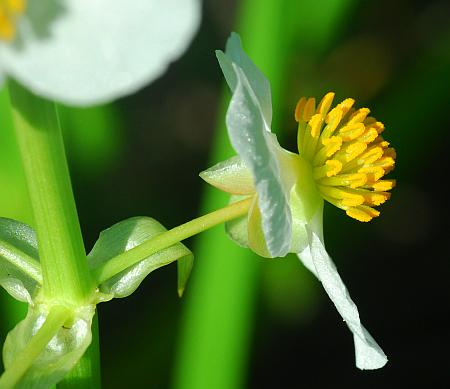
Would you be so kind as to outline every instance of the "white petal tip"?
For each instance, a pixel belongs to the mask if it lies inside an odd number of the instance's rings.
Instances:
[[[388,361],[387,357],[383,351],[369,333],[363,327],[363,332],[366,338],[363,340],[355,334],[354,336],[356,365],[358,369],[365,370],[372,370],[379,369],[385,366]]]

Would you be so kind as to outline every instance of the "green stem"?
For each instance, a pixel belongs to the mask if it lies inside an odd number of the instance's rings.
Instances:
[[[55,105],[32,94],[13,81],[9,81],[9,87],[14,124],[27,183],[35,223],[43,282],[43,294],[45,299],[71,305],[83,305],[89,298],[93,289],[93,282],[88,267],[67,164],[62,136]],[[93,340],[90,348],[97,350],[82,357],[83,364],[90,363],[96,370],[95,374],[85,369],[78,369],[78,380],[70,382],[70,388],[99,387],[98,378],[100,373],[98,356],[98,330],[94,327],[92,331]]]
[[[61,132],[55,105],[32,94],[13,81],[9,85],[13,117],[34,216],[43,278],[43,292],[46,299],[77,305],[85,301],[91,292],[93,285],[87,265],[86,256],[74,200]]]
[[[67,308],[60,306],[55,306],[50,311],[43,325],[31,339],[24,349],[19,352],[12,365],[4,373],[0,378],[0,389],[13,388],[21,378],[57,332],[66,321],[67,321],[71,314]]]
[[[100,365],[99,340],[98,331],[98,316],[97,312],[94,316],[92,323],[92,335],[93,335],[91,343],[86,351],[78,362],[71,371],[67,373],[63,380],[59,382],[56,386],[57,389],[94,389],[101,388]]]
[[[123,253],[111,259],[100,267],[94,270],[93,274],[98,284],[103,282],[136,263],[157,252],[174,244],[210,228],[218,224],[232,220],[247,213],[253,198],[249,198],[236,202],[203,216],[199,217],[156,236],[130,250]]]

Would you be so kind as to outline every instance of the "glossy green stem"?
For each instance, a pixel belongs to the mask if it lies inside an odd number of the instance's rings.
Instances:
[[[94,270],[93,274],[98,284],[100,284],[129,267],[155,253],[174,244],[217,225],[234,219],[247,213],[253,198],[249,198],[233,203],[225,207],[187,222],[168,231],[160,234],[133,248],[111,259],[100,267]]]
[[[87,264],[85,251],[74,200],[61,132],[56,109],[54,103],[45,100],[34,95],[11,80],[9,86],[13,118],[33,211],[43,278],[43,292],[46,299],[75,305],[82,304],[91,293],[93,285]]]

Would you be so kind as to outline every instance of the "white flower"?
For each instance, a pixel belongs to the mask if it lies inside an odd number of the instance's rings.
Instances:
[[[27,0],[0,0],[0,81],[8,76],[14,78],[36,94],[71,105],[88,105],[106,102],[134,92],[161,75],[170,63],[182,54],[190,42],[198,26],[200,17],[200,4],[198,0]]]
[[[217,56],[227,82],[233,93],[226,119],[230,140],[239,157],[234,157],[201,173],[201,177],[211,184],[233,195],[232,201],[244,197],[253,197],[253,203],[247,215],[229,224],[227,228],[229,234],[238,244],[249,247],[258,254],[268,257],[284,256],[289,252],[295,252],[304,265],[322,282],[324,288],[354,336],[356,364],[359,369],[377,369],[385,365],[387,361],[385,354],[360,322],[359,313],[324,246],[322,217],[324,197],[323,190],[328,194],[328,188],[321,188],[322,169],[328,173],[327,167],[336,176],[337,164],[331,163],[316,167],[312,162],[320,159],[313,152],[318,146],[311,149],[312,142],[317,142],[320,134],[319,121],[324,122],[331,103],[329,94],[319,105],[315,120],[308,112],[315,112],[314,103],[300,102],[298,110],[301,117],[311,116],[312,123],[299,120],[299,148],[307,149],[307,153],[295,154],[282,149],[270,128],[272,112],[269,82],[246,55],[242,48],[237,34],[232,34],[227,43],[226,53],[218,51]],[[378,196],[385,197],[378,189],[392,187],[392,182],[384,181],[369,189],[356,189],[349,187],[346,200],[338,203],[351,216],[365,222],[369,216],[376,216],[377,211],[365,205],[364,201],[380,202]],[[338,122],[333,130],[337,129],[345,142],[357,133]],[[305,141],[304,133],[306,127],[316,139]],[[338,158],[337,150],[326,149],[322,153],[324,157],[333,154]],[[371,170],[364,164],[369,160],[361,157],[361,169]],[[365,125],[366,132],[372,134],[371,124]],[[366,176],[366,181],[358,176],[366,185],[373,185]]]

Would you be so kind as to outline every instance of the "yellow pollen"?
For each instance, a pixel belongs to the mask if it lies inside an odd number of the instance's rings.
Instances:
[[[348,124],[352,124],[359,123],[363,122],[366,118],[370,111],[368,108],[361,108],[353,113],[348,122]]]
[[[378,206],[382,204],[390,198],[390,193],[386,192],[378,192],[372,191],[365,189],[360,188],[356,189],[347,189],[348,192],[357,195],[363,196],[364,200],[364,204],[374,206]]]
[[[335,94],[331,92],[328,92],[323,98],[319,104],[317,108],[317,112],[319,113],[324,117],[326,116],[332,104]]]
[[[351,161],[357,157],[364,152],[367,148],[367,144],[363,142],[357,142],[355,143],[348,143],[344,146],[341,149],[334,157],[334,158],[342,160],[343,164]]]
[[[349,141],[353,140],[357,138],[365,132],[365,128],[364,124],[360,123],[351,123],[353,124],[348,124],[343,127],[338,131],[338,135],[341,136],[344,141]]]
[[[306,102],[306,103],[303,110],[302,116],[302,120],[306,122],[309,121],[314,114],[315,110],[315,99],[313,98],[309,98]]]
[[[324,148],[326,151],[326,156],[329,157],[339,150],[342,145],[343,141],[343,139],[342,138],[337,136],[333,136],[322,141],[322,143],[325,147]]]
[[[334,108],[334,109],[330,111],[326,117],[325,122],[327,125],[323,131],[320,137],[322,140],[322,142],[326,139],[332,136],[333,132],[335,131],[339,124],[343,116],[343,112],[342,110],[338,108]]]
[[[368,144],[373,142],[378,136],[378,135],[377,131],[373,128],[366,128],[366,130],[358,139],[358,141],[364,142]]]
[[[332,108],[334,93],[329,92],[325,95],[316,108],[315,99],[302,97],[298,102],[295,111],[295,118],[298,123],[298,148],[300,156],[311,163],[314,178],[318,188],[324,199],[343,210],[352,218],[366,222],[371,220],[379,215],[379,211],[373,208],[382,204],[390,198],[390,191],[395,185],[395,180],[381,179],[395,167],[396,152],[380,134],[385,130],[384,124],[373,117],[369,116],[370,110],[366,108],[354,109],[354,99],[346,99]]]
[[[325,165],[319,167],[315,167],[313,170],[313,175],[316,180],[317,180],[324,177],[331,177],[336,175],[340,172],[342,168],[342,164],[340,161],[334,160],[327,160]]]
[[[360,173],[353,173],[349,174],[342,174],[332,177],[323,178],[317,182],[320,184],[332,186],[340,186],[345,187],[356,188],[365,185],[367,181],[367,175]]]
[[[347,189],[341,189],[329,186],[322,186],[318,185],[322,193],[327,196],[334,199],[344,206],[348,206],[349,207],[361,205],[364,203],[364,197],[361,195],[349,192]]]
[[[16,34],[16,23],[17,19],[20,15],[24,13],[26,6],[26,0],[0,0],[0,40],[8,41],[12,41]]]
[[[344,100],[344,101],[337,105],[337,107],[341,109],[344,115],[348,113],[352,107],[355,101],[354,99],[348,98]]]
[[[370,207],[362,205],[361,205],[357,207],[352,207],[347,210],[346,211],[347,215],[353,218],[362,222],[367,222],[371,221],[373,217],[377,217],[380,213],[376,210]]]
[[[308,124],[310,129],[311,136],[314,138],[318,138],[319,136],[322,123],[322,115],[318,114],[314,114],[316,115],[313,115]]]
[[[366,167],[363,167],[358,170],[358,173],[362,173],[367,175],[367,181],[371,182],[375,182],[385,175],[385,171],[382,167],[378,166],[370,166]]]
[[[369,164],[374,162],[381,158],[383,154],[383,149],[380,147],[375,146],[371,148],[361,155],[361,157],[357,160],[359,160],[361,165],[365,164]]]
[[[336,136],[332,136],[334,137],[328,138],[323,140],[322,143],[324,147],[320,147],[319,151],[315,155],[313,162],[313,166],[319,166],[324,164],[327,159],[332,156],[341,148],[342,144],[342,138]]]
[[[327,174],[326,172],[327,177],[331,177],[336,175],[340,172],[342,168],[342,164],[340,161],[336,160],[327,160],[325,165],[328,169]]]
[[[376,191],[388,191],[394,188],[395,186],[395,180],[378,180],[378,181],[370,185],[370,187]]]
[[[305,97],[302,97],[298,102],[295,109],[295,119],[298,123],[302,118],[302,114],[307,101]]]
[[[368,128],[372,128],[376,130],[378,134],[380,134],[384,131],[384,127],[385,128],[383,123],[377,121],[371,122],[366,119],[364,123]],[[374,120],[376,120],[373,118],[369,118]],[[368,121],[368,123],[365,122]]]

